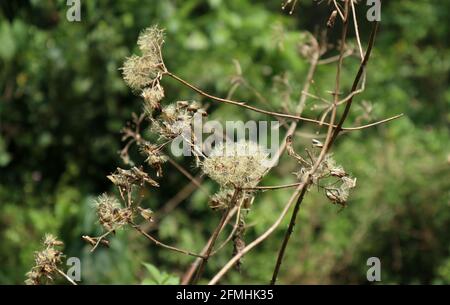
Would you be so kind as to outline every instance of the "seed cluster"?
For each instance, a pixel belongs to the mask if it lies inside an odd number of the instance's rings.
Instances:
[[[144,109],[159,109],[159,103],[164,97],[164,91],[160,83],[163,74],[167,72],[162,56],[161,48],[164,42],[164,32],[156,26],[154,26],[144,30],[139,36],[137,43],[142,54],[141,56],[133,55],[126,59],[122,68],[123,78],[129,87],[140,94],[144,99],[145,103]]]
[[[43,243],[45,247],[43,250],[35,252],[34,256],[35,262],[35,266],[26,274],[27,278],[25,282],[28,285],[38,285],[42,283],[46,280],[49,281],[53,281],[53,278],[59,269],[58,268],[62,261],[63,253],[55,247],[63,246],[63,243],[50,234],[47,234],[44,239]]]
[[[256,143],[251,141],[242,141],[232,142],[220,143],[212,150],[210,154],[201,164],[203,172],[222,186],[226,188],[245,188],[254,187],[269,169],[268,154],[265,150]]]

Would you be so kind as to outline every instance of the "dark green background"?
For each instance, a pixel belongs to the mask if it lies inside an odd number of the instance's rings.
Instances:
[[[141,111],[141,100],[126,87],[118,70],[125,58],[136,51],[136,38],[143,28],[156,24],[166,29],[165,61],[169,69],[214,94],[225,97],[235,71],[233,60],[239,60],[245,79],[268,100],[270,105],[256,104],[263,108],[283,109],[283,87],[273,79],[284,74],[290,79],[292,105],[296,103],[308,66],[298,53],[299,33],[324,27],[331,7],[301,0],[292,17],[280,9],[280,1],[220,0],[82,1],[81,22],[67,22],[65,1],[36,0],[1,1],[0,10],[0,283],[23,283],[25,273],[33,264],[33,251],[37,250],[45,232],[53,233],[64,241],[66,255],[81,257],[83,283],[120,283],[161,282],[159,270],[178,278],[193,258],[159,249],[131,231],[121,231],[112,241],[112,248],[91,253],[79,236],[101,232],[91,204],[96,195],[113,190],[105,176],[122,164],[117,152],[121,148],[120,131],[133,112]],[[280,274],[280,283],[366,283],[367,258],[374,256],[381,258],[383,283],[450,283],[449,123],[450,1],[384,1],[380,31],[368,70],[367,90],[356,99],[348,122],[352,123],[362,115],[361,101],[373,102],[373,120],[405,112],[405,117],[389,124],[342,136],[335,147],[335,159],[358,179],[358,186],[351,195],[348,207],[341,212],[312,188],[304,203]],[[219,219],[219,214],[208,210],[206,194],[196,191],[164,218],[155,234],[164,241],[199,252]],[[244,258],[241,274],[233,270],[224,280],[228,283],[268,283],[286,221],[278,231]],[[246,241],[250,242],[273,222],[290,194],[290,189],[259,194],[249,215]],[[160,189],[146,192],[144,205],[157,210],[189,181],[167,163]],[[214,104],[210,105],[211,117],[223,120],[272,119],[231,106]],[[209,103],[168,78],[162,82],[167,96],[163,103],[191,99]],[[295,163],[284,158],[282,164],[263,180],[263,184],[270,185],[292,182]],[[333,65],[319,67],[312,92],[322,94],[333,88],[335,69]],[[232,248],[227,248],[209,263],[204,277],[209,278],[231,257]],[[357,59],[349,59],[345,66],[343,85],[347,93],[357,68]],[[364,0],[358,7],[363,43],[367,42],[370,25],[364,18],[367,8]],[[252,91],[241,87],[233,97],[258,103]],[[298,137],[296,143],[298,152],[311,145],[310,140]],[[177,160],[195,174],[191,158]],[[312,125],[300,125],[302,133],[313,133],[317,129]],[[213,193],[218,186],[207,178],[203,185]],[[310,101],[304,115],[317,118]],[[337,30],[329,36],[331,44],[336,42]],[[152,263],[159,271],[144,266],[142,262]]]

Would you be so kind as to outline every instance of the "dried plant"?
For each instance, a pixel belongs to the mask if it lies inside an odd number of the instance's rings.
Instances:
[[[269,161],[268,159],[269,153],[257,144],[252,142],[240,140],[242,141],[232,143],[226,142],[226,144],[221,143],[216,146],[205,160],[201,163],[201,167],[204,173],[221,185],[222,187],[227,188],[233,187],[236,188],[247,188],[254,187],[262,178],[269,168]]]
[[[163,30],[155,26],[143,31],[140,35],[137,43],[142,54],[129,57],[122,68],[123,78],[130,88],[143,98],[143,115],[133,115],[133,122],[123,129],[123,139],[126,143],[120,154],[130,169],[117,168],[108,178],[117,187],[120,197],[116,198],[106,194],[99,197],[95,204],[98,219],[105,232],[99,237],[83,237],[92,247],[92,252],[100,245],[109,246],[108,236],[117,229],[129,227],[135,230],[153,243],[166,249],[197,257],[183,276],[182,284],[197,283],[209,259],[231,242],[233,246],[232,257],[208,283],[215,284],[234,266],[240,267],[243,256],[262,242],[276,230],[293,205],[294,208],[277,257],[271,283],[275,283],[292,233],[300,206],[306,193],[314,186],[320,189],[331,202],[346,207],[351,189],[356,187],[356,178],[352,178],[333,158],[331,150],[340,133],[358,131],[391,121],[401,116],[399,115],[362,126],[344,127],[355,96],[364,91],[366,69],[376,37],[379,22],[374,22],[365,53],[363,50],[356,18],[354,0],[327,1],[333,10],[325,26],[329,32],[341,28],[341,38],[337,45],[339,55],[324,58],[331,46],[325,32],[316,37],[311,34],[305,36],[298,48],[299,55],[309,61],[309,69],[297,103],[292,102],[292,87],[286,77],[280,77],[275,81],[284,88],[279,91],[286,109],[296,109],[289,112],[267,110],[242,101],[236,101],[231,98],[233,92],[240,85],[255,93],[254,88],[244,80],[240,66],[236,65],[238,71],[232,82],[232,88],[227,98],[218,97],[206,92],[168,70],[163,60],[162,47],[165,39]],[[168,161],[184,175],[189,178],[194,186],[202,188],[198,180],[169,157],[164,148],[180,135],[188,143],[195,159],[194,166],[220,185],[219,192],[210,196],[209,205],[211,209],[221,213],[220,221],[203,249],[199,254],[162,243],[147,232],[145,225],[141,226],[134,222],[141,217],[145,223],[154,222],[157,217],[151,209],[140,206],[140,201],[136,199],[136,191],[147,186],[158,187],[157,181],[141,167],[136,167],[127,152],[134,143],[145,157],[145,161],[155,172],[156,177],[162,177],[164,164]],[[296,181],[288,185],[272,186],[260,186],[261,179],[270,173],[274,165],[268,158],[268,153],[255,142],[243,141],[216,145],[208,155],[197,144],[193,134],[185,131],[192,131],[192,121],[195,114],[206,116],[206,111],[196,102],[180,101],[163,105],[165,96],[161,81],[165,77],[170,78],[210,101],[227,104],[274,117],[284,124],[287,130],[283,143],[276,153],[278,160],[286,151],[291,158],[297,162]],[[245,243],[245,216],[256,200],[258,192],[290,188],[295,189],[274,223],[265,232],[249,243]],[[336,78],[330,100],[309,92],[317,67],[325,64],[336,64]],[[325,141],[312,140],[311,148],[300,154],[295,151],[293,144],[299,122],[311,123],[326,130]],[[357,56],[361,62],[350,91],[343,97],[341,83],[344,59],[350,56]],[[320,120],[309,118],[302,115],[308,99],[316,106],[311,108],[319,111]],[[226,224],[234,221],[233,230],[220,246],[215,245]],[[143,123],[150,125],[149,131],[159,139],[153,143],[146,139],[141,133]],[[352,14],[357,48],[347,41]],[[289,0],[284,2],[283,9],[289,6],[291,14],[298,2]],[[51,274],[59,260],[59,256],[54,255],[53,262],[47,273]],[[344,108],[339,117],[338,112],[339,107]],[[265,97],[256,94],[263,102]]]
[[[43,241],[44,249],[40,251],[35,252],[34,256],[35,262],[35,266],[32,267],[30,271],[26,275],[28,279],[24,282],[28,285],[36,285],[48,283],[53,282],[56,275],[59,275],[63,277],[72,284],[76,285],[77,284],[60,269],[64,256],[62,252],[56,248],[63,247],[63,243],[51,234],[46,234]]]

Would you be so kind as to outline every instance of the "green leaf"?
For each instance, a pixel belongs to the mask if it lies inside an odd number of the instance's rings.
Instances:
[[[157,283],[161,276],[161,274],[157,268],[151,264],[147,263],[142,263],[147,270],[150,274],[151,278]]]
[[[143,279],[141,283],[144,285],[175,285],[179,284],[180,281],[178,277],[167,274],[169,273],[159,271],[156,267],[151,264],[147,263],[142,263],[148,271],[149,273],[149,277]]]

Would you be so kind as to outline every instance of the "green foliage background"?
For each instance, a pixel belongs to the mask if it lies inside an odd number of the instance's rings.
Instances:
[[[120,129],[141,106],[141,101],[125,85],[118,70],[125,58],[135,51],[137,35],[144,28],[157,23],[167,30],[164,58],[169,69],[216,95],[225,96],[235,71],[233,60],[240,62],[245,79],[271,103],[263,106],[281,109],[283,101],[274,84],[274,77],[285,73],[290,81],[294,106],[309,65],[297,52],[302,30],[312,31],[326,23],[330,8],[303,0],[291,17],[280,9],[280,1],[220,0],[82,1],[82,22],[66,21],[66,1],[36,0],[1,1],[0,20],[0,283],[23,283],[25,273],[33,265],[33,256],[45,232],[52,232],[64,241],[66,255],[81,257],[83,283],[176,283],[193,258],[161,250],[130,231],[120,231],[112,241],[110,250],[100,249],[92,255],[80,236],[100,233],[91,204],[96,195],[113,190],[105,176],[122,164],[117,152],[121,148]],[[313,189],[304,203],[281,272],[280,283],[366,283],[367,258],[374,256],[381,258],[383,283],[450,283],[449,139],[450,71],[450,1],[384,1],[380,34],[369,66],[367,90],[354,101],[370,100],[374,106],[373,120],[405,112],[403,119],[379,127],[343,135],[335,148],[335,158],[359,180],[346,210],[340,211]],[[200,251],[220,216],[208,209],[206,194],[196,191],[164,218],[155,234],[161,239],[184,248]],[[225,280],[230,283],[265,283],[269,281],[286,221],[278,231],[245,258],[241,273],[231,271]],[[263,232],[275,219],[292,191],[285,190],[259,194],[248,218],[247,243]],[[146,194],[144,204],[156,211],[189,181],[167,164],[160,188]],[[271,119],[230,106],[211,104],[212,119]],[[267,185],[293,182],[295,164],[284,158],[282,165],[262,182]],[[170,80],[164,80],[166,102],[201,98]],[[335,66],[320,66],[314,90],[322,93],[332,87]],[[208,263],[205,278],[211,277],[229,258],[232,250],[228,248]],[[348,59],[345,69],[344,88],[348,90],[357,67],[357,59]],[[370,24],[364,20],[366,8],[363,1],[359,8],[363,41],[367,40]],[[236,99],[256,101],[254,93],[243,88],[234,93]],[[310,145],[310,139],[296,140],[297,150]],[[301,125],[301,132],[313,133],[317,129],[310,125]],[[213,192],[218,186],[206,179],[203,185]],[[349,123],[363,113],[356,105]],[[195,174],[190,159],[178,159]],[[305,115],[316,117],[309,104]]]

